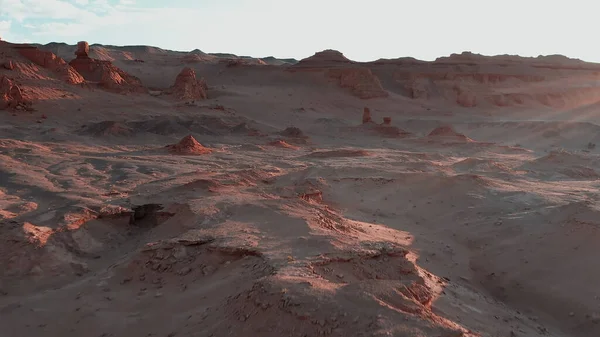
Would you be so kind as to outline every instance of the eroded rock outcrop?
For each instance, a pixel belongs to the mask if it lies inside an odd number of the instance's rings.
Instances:
[[[174,154],[185,155],[198,155],[209,154],[213,151],[205,147],[196,140],[192,135],[188,135],[176,144],[166,146],[170,152]]]
[[[330,49],[315,53],[313,56],[304,59],[298,62],[293,68],[314,67],[318,67],[341,66],[339,65],[345,66],[354,63],[354,62],[345,57],[341,52],[334,50]]]
[[[442,57],[433,62],[407,60],[391,62],[372,62],[360,65],[369,67],[381,80],[389,91],[401,94],[414,99],[435,101],[439,102],[446,101],[456,106],[473,107],[503,107],[521,105],[567,109],[595,103],[598,99],[600,91],[598,87],[587,82],[581,85],[563,86],[554,83],[560,83],[567,78],[579,79],[597,77],[600,73],[600,64],[587,62],[558,55],[531,57],[523,57],[515,55],[507,55],[487,56],[466,52],[461,54],[454,54],[448,57]]]
[[[352,94],[362,99],[379,98],[389,96],[388,92],[383,88],[378,78],[368,68],[356,67],[352,67],[350,68],[337,68],[329,69],[327,73],[328,76],[337,80],[339,84],[342,88],[349,88],[352,92]]]
[[[527,57],[516,55],[499,55],[489,56],[465,51],[460,54],[452,54],[449,56],[437,58],[433,63],[440,64],[499,64],[507,66],[510,65],[523,65],[532,66],[538,68],[580,70],[578,69],[595,70],[600,69],[600,64],[585,62],[579,59],[571,58],[561,55],[540,55],[536,57]]]
[[[378,77],[368,68],[359,66],[354,61],[350,60],[338,51],[332,50],[324,50],[300,61],[296,64],[290,67],[289,71],[293,72],[300,71],[323,71],[327,77],[335,80],[343,88],[349,88],[354,96],[365,99],[389,96],[388,92],[384,89]]]
[[[197,80],[196,74],[194,70],[188,67],[186,67],[180,72],[175,81],[174,85],[170,88],[169,93],[182,100],[199,100],[207,98],[207,90],[208,88],[206,83],[203,79]]]
[[[89,52],[90,50],[88,42],[84,41],[80,41],[77,45],[77,50],[75,51],[75,55],[79,58],[89,58]]]
[[[359,127],[351,129],[361,132],[366,132],[370,134],[379,136],[395,138],[405,137],[411,134],[397,127],[391,125],[391,117],[383,117],[383,123],[379,124],[374,122],[369,108],[365,107],[363,111],[362,123]]]
[[[31,101],[25,98],[20,87],[13,82],[12,80],[5,76],[1,76],[0,79],[0,110],[7,109],[20,109],[29,110],[31,107]]]
[[[129,92],[145,92],[146,90],[143,86],[140,80],[136,77],[127,73],[114,65],[109,61],[105,61],[94,59],[89,57],[89,45],[84,41],[78,43],[78,48],[75,53],[77,57],[69,63],[86,81],[98,83],[102,87],[108,90],[122,93]]]
[[[17,48],[20,54],[27,59],[35,64],[51,71],[58,75],[60,79],[70,84],[79,84],[84,82],[84,77],[62,59],[49,51],[44,51],[32,46],[24,45],[26,46],[18,46]]]
[[[183,56],[182,59],[181,59],[183,63],[198,63],[203,62],[206,60],[205,57],[202,56],[197,54],[190,54]]]

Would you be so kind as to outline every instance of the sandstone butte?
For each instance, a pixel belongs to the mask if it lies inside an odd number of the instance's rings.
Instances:
[[[323,71],[327,77],[337,82],[340,87],[349,89],[353,95],[362,99],[381,98],[390,96],[389,94],[383,87],[377,76],[373,74],[369,68],[361,66],[355,62],[351,61],[338,51],[332,50],[326,50],[316,53],[312,56],[302,60],[290,68],[291,71]]]

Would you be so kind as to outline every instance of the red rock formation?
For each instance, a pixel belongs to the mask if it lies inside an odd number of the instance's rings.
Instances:
[[[363,112],[362,123],[363,124],[369,123],[372,122],[372,118],[371,116],[370,109],[367,107],[365,107]]]
[[[204,80],[197,80],[195,71],[189,67],[185,67],[179,74],[176,79],[174,85],[170,88],[170,93],[174,95],[179,99],[186,100],[198,100],[207,98],[206,92],[208,88]]]
[[[349,60],[340,52],[333,50],[325,50],[312,56],[302,60],[288,69],[293,72],[300,71],[325,71],[327,77],[335,79],[341,87],[350,89],[355,96],[364,99],[389,96],[388,92],[384,90],[377,76],[373,74],[369,68],[356,66],[356,62]]]
[[[89,46],[88,42],[84,41],[80,41],[77,45],[77,49],[75,52],[75,56],[76,54],[77,58],[89,58]]]
[[[182,139],[179,143],[166,146],[170,151],[175,154],[186,155],[198,155],[209,154],[213,151],[200,144],[193,136],[189,135]]]
[[[23,95],[20,87],[14,84],[12,80],[5,76],[1,76],[0,79],[0,110],[7,109],[24,109],[29,110],[31,106],[31,101],[27,100]]]
[[[328,70],[327,75],[331,78],[336,79],[341,87],[350,89],[354,95],[362,99],[368,99],[372,98],[385,97],[389,96],[388,92],[384,90],[378,78],[368,68],[356,67],[350,68],[334,68]]]
[[[445,65],[462,64],[490,64],[513,65],[524,65],[533,66],[539,68],[562,69],[581,70],[579,69],[596,70],[600,69],[600,64],[585,62],[579,59],[575,59],[560,55],[550,55],[534,57],[524,57],[516,55],[503,55],[487,56],[466,51],[459,54],[452,54],[447,57],[439,57],[432,63]]]
[[[391,126],[391,117],[383,117],[383,124],[378,124],[373,122],[370,110],[369,108],[365,107],[363,112],[362,125],[353,130],[358,130],[361,132],[365,132],[380,136],[394,138],[405,137],[411,134],[397,127]]]
[[[93,59],[88,56],[89,50],[89,45],[84,41],[78,43],[78,50],[74,53],[78,56],[69,63],[86,81],[95,82],[106,89],[118,92],[145,92],[146,90],[138,78],[129,74],[115,66],[109,61],[104,61]]]
[[[48,69],[59,75],[61,79],[70,84],[79,84],[84,82],[84,78],[74,69],[61,58],[49,51],[42,51],[35,47],[25,45],[23,46],[18,46],[17,49],[22,56],[41,67]]]

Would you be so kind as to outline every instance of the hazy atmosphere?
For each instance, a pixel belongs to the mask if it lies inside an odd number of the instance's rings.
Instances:
[[[600,61],[600,53],[593,45],[599,5],[593,1],[577,0],[567,2],[534,0],[522,1],[433,0],[425,1],[385,0],[362,1],[320,0],[291,1],[287,0],[136,0],[0,0],[0,36],[8,41],[45,43],[54,42],[74,43],[80,40],[111,45],[150,45],[172,50],[189,51],[197,48],[206,52],[223,52],[260,57],[268,56],[302,58],[310,56],[313,51],[330,48],[342,51],[351,59],[362,61],[410,56],[425,60],[432,60],[439,56],[468,51],[487,55],[512,54],[531,56],[561,54],[589,61]]]

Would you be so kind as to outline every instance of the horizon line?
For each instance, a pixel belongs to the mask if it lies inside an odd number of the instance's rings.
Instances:
[[[477,57],[489,58],[506,57],[517,57],[523,59],[540,59],[554,57],[562,57],[569,61],[593,64],[600,64],[600,62],[587,61],[579,58],[572,57],[562,54],[540,54],[536,56],[526,56],[518,54],[500,54],[488,55],[466,50],[459,53],[452,53],[448,55],[441,55],[432,60],[419,59],[413,56],[400,56],[391,58],[381,57],[377,59],[368,61],[358,61],[348,58],[349,61],[356,63],[369,63],[388,60],[390,61],[402,59],[411,59],[426,63],[431,63],[443,58],[448,58],[453,56],[470,55]],[[208,55],[223,54],[232,55],[241,58],[249,58],[262,59],[271,57],[280,60],[292,59],[298,62],[311,57],[321,52],[328,51],[335,51],[345,56],[342,51],[330,48],[314,52],[312,55],[303,58],[291,57],[279,57],[271,55],[260,57],[248,55],[240,55],[228,52],[207,52],[197,48],[188,51],[163,48],[155,45],[137,45],[133,44],[127,45],[121,45],[98,43],[90,44],[90,47],[95,46],[123,48],[132,47],[145,47],[156,48],[167,52],[190,53],[196,50]],[[60,41],[54,41],[43,44],[38,42],[12,42],[5,40],[0,37],[0,41],[12,44],[31,45],[47,46],[53,44],[64,44],[72,47],[76,47],[78,43],[72,44]],[[88,42],[83,40],[78,42]]]

